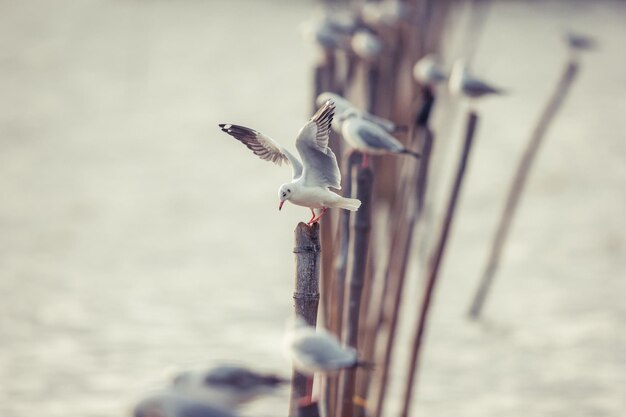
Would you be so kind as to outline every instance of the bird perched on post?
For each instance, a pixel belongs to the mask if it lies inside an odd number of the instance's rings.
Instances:
[[[234,408],[250,401],[261,395],[268,394],[285,384],[288,380],[276,375],[258,373],[242,366],[232,365],[221,365],[205,371],[186,371],[177,375],[172,382],[173,389],[182,392],[195,393],[215,404],[219,404],[225,408]]]
[[[293,362],[294,367],[303,374],[311,376],[317,373],[328,373],[339,370],[359,367],[372,368],[371,364],[359,360],[356,349],[342,346],[336,336],[323,329],[310,326],[301,318],[297,318],[294,328],[287,332],[284,341],[287,352]]]
[[[414,78],[420,85],[428,87],[433,87],[447,80],[448,76],[446,72],[437,61],[434,54],[428,54],[417,61],[413,68],[413,74]]]
[[[331,191],[330,188],[341,189],[341,176],[335,155],[328,145],[329,133],[335,110],[335,105],[329,100],[322,105],[308,123],[303,126],[296,139],[296,147],[301,158],[302,163],[292,154],[269,137],[249,128],[240,125],[224,124],[218,125],[222,130],[241,142],[260,158],[280,165],[284,162],[291,164],[293,173],[292,181],[281,185],[279,189],[279,211],[287,200],[294,204],[310,208],[313,215],[307,224],[311,225],[319,220],[328,208],[339,208],[355,211],[361,206],[360,200],[343,197]],[[315,213],[315,209],[320,210],[319,214]]]
[[[338,117],[342,126],[342,137],[354,148],[364,154],[362,165],[364,167],[368,167],[368,155],[399,154],[407,154],[419,159],[420,154],[407,149],[395,138],[379,125],[373,122],[359,116],[359,112],[352,108]]]
[[[342,127],[342,115],[350,110],[352,110],[358,114],[358,116],[376,124],[389,133],[406,131],[408,127],[397,125],[392,121],[372,114],[358,108],[345,98],[338,94],[330,92],[322,92],[316,99],[317,105],[321,105],[330,99],[336,105],[336,116],[332,122],[332,129],[338,133],[341,133]]]
[[[449,80],[449,88],[451,93],[457,95],[464,95],[470,98],[479,98],[487,95],[496,94],[505,94],[502,89],[492,86],[481,80],[476,78],[470,74],[466,66],[462,61],[458,60],[454,65]]]
[[[284,346],[288,355],[292,360],[294,368],[299,372],[309,377],[310,383],[314,374],[319,373],[324,375],[344,369],[349,369],[360,367],[371,369],[374,365],[359,360],[356,349],[342,346],[336,336],[323,329],[310,326],[298,316],[292,329],[287,332],[284,339]]]

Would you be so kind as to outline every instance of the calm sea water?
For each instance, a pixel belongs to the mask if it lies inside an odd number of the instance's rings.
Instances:
[[[287,143],[308,116],[312,49],[301,40],[296,29],[312,8],[310,3],[272,2],[60,1],[0,2],[0,284],[0,416],[125,416],[140,394],[163,383],[178,369],[229,360],[289,374],[289,366],[280,349],[285,322],[290,312],[293,272],[292,231],[297,221],[308,218],[306,209],[289,206],[280,213],[276,209],[276,189],[291,173],[258,160],[216,128],[220,121],[249,125]],[[625,193],[626,177],[626,64],[624,54],[626,8],[619,3],[583,2],[575,7],[553,2],[541,6],[509,3],[493,7],[474,59],[474,71],[511,91],[509,97],[479,104],[483,118],[429,331],[416,410],[428,416],[621,416],[626,408],[626,303]],[[584,58],[580,77],[538,159],[483,325],[468,325],[463,315],[479,273],[511,169],[562,66],[565,55],[558,36],[564,26],[596,34],[602,47]],[[454,128],[451,138],[440,144],[440,188],[447,186],[459,139]],[[286,414],[286,392],[251,405],[245,414],[271,416]],[[398,357],[402,360],[406,343],[400,343]],[[441,123],[459,124],[439,115]],[[399,365],[395,382],[403,376]]]

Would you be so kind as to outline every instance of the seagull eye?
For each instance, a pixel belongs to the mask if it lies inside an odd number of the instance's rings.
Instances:
[[[286,192],[291,193],[291,190],[289,189],[286,190],[288,191]]]

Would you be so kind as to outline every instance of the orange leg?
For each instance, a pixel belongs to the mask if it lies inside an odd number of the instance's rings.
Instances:
[[[322,210],[322,212],[316,217],[312,218],[309,224],[310,225],[319,221],[324,214],[327,210],[327,209],[325,206]]]
[[[369,154],[365,153],[363,153],[361,166],[362,168],[366,168],[369,167]]]
[[[315,210],[311,208],[312,216],[310,220],[308,221],[307,225],[309,225],[309,226],[314,223],[314,222],[316,215],[314,211]]]
[[[313,377],[309,377],[311,378],[307,378],[306,394],[305,396],[298,399],[298,404],[300,407],[304,407],[309,405],[313,403],[312,393],[313,389]]]

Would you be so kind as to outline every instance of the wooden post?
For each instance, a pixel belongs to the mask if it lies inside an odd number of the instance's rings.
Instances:
[[[334,267],[334,280],[330,297],[331,303],[330,330],[335,333],[340,340],[343,327],[343,318],[346,278],[350,246],[350,220],[352,216],[350,211],[343,210],[339,213],[338,234],[336,239],[338,252],[336,256]],[[351,152],[343,158],[343,195],[350,198],[352,194],[352,175],[353,167],[361,163],[361,154],[357,152]],[[323,405],[325,410],[332,410],[336,409],[338,390],[338,375],[328,375],[326,378],[326,384]],[[327,411],[327,416],[332,414]]]
[[[468,118],[464,145],[454,182],[434,253],[429,265],[425,283],[425,287],[420,306],[418,323],[410,357],[402,409],[400,417],[408,417],[415,377],[423,338],[431,302],[441,263],[443,259],[448,238],[454,217],[457,203],[460,193],[471,150],[478,118],[476,113],[470,112]]]
[[[508,193],[505,205],[498,224],[492,243],[490,254],[479,285],[472,302],[468,315],[473,319],[478,318],[488,292],[493,281],[515,212],[520,200],[530,170],[549,126],[562,104],[574,80],[578,70],[578,63],[574,60],[570,60],[567,65],[555,91],[550,98],[535,128],[532,133],[526,149],[519,162]]]
[[[387,327],[383,348],[382,359],[378,365],[381,371],[380,383],[376,398],[374,417],[382,416],[383,406],[387,391],[389,372],[391,364],[399,317],[400,308],[406,273],[411,252],[411,244],[416,223],[420,218],[422,212],[420,202],[423,195],[421,188],[426,186],[426,179],[432,144],[432,132],[427,128],[423,128],[416,131],[423,134],[422,156],[419,166],[414,169],[408,180],[413,189],[407,189],[407,201],[400,208],[395,230],[395,234],[391,247],[386,275],[386,280],[388,287],[385,293],[380,312],[380,322]]]
[[[360,306],[368,255],[370,226],[370,208],[373,179],[372,169],[359,167],[357,178],[356,197],[363,203],[354,216],[353,235],[351,240],[352,256],[352,261],[350,273],[349,289],[346,307],[344,311],[343,340],[345,345],[358,349],[358,341]],[[341,373],[340,382],[339,413],[335,414],[344,417],[351,417],[353,413],[356,373],[356,369],[346,369]]]
[[[297,225],[295,232],[295,246],[293,251],[295,255],[296,267],[294,302],[295,315],[303,318],[311,327],[316,325],[319,300],[320,256],[321,252],[320,239],[320,227],[318,222],[310,226],[302,222]],[[307,377],[293,370],[292,389],[289,416],[293,417],[300,414],[297,404],[298,399],[311,395],[307,382]]]

